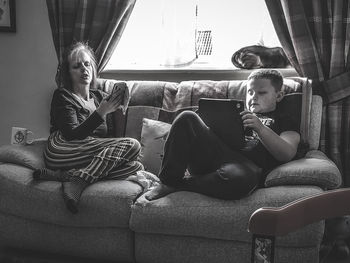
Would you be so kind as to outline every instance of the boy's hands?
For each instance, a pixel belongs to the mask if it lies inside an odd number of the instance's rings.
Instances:
[[[299,133],[292,131],[283,131],[280,135],[276,134],[273,130],[263,124],[255,114],[249,111],[243,111],[239,114],[241,114],[244,128],[250,128],[254,130],[258,135],[261,142],[265,147],[272,155],[276,160],[283,162],[287,162],[291,160],[295,156],[300,139]]]
[[[261,130],[265,127],[264,125],[254,113],[244,110],[246,111],[242,111],[240,114],[242,117],[243,122],[243,126],[245,130],[248,128],[252,129],[259,134],[260,134]]]

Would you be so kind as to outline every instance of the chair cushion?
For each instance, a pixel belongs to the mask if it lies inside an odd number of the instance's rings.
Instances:
[[[156,234],[199,237],[247,242],[251,242],[251,235],[247,231],[248,222],[251,215],[256,209],[263,207],[279,207],[299,198],[323,192],[321,189],[315,186],[281,186],[277,187],[257,189],[253,194],[243,199],[230,201],[217,199],[196,193],[183,191],[170,194],[158,200],[148,201],[142,195],[133,206],[131,215],[130,228],[138,233]],[[320,243],[323,236],[323,222],[318,222],[279,239],[278,238],[279,245],[312,246]]]
[[[123,180],[117,181],[118,180],[100,181],[90,186],[83,192],[79,206],[79,212],[76,214],[71,214],[66,208],[62,196],[61,182],[45,181],[39,181],[33,180],[32,174],[33,170],[19,165],[6,163],[0,165],[0,191],[1,195],[0,204],[0,211],[4,213],[43,222],[61,225],[72,226],[106,227],[107,226],[128,228],[131,206],[136,199],[142,192],[142,188],[133,182]]]

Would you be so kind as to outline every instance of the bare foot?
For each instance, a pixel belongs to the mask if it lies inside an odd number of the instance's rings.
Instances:
[[[153,200],[158,199],[164,196],[176,191],[176,189],[172,187],[162,184],[160,184],[158,185],[145,194],[145,198],[150,201]]]

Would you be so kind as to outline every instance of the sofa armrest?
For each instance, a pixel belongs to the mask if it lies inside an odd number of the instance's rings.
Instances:
[[[265,186],[268,187],[282,185],[313,185],[318,186],[324,189],[334,189],[339,188],[342,182],[341,176],[340,172],[335,163],[330,160],[323,152],[316,150],[312,150],[307,153],[304,158],[292,161],[281,165],[272,170],[267,176],[265,182]]]
[[[0,163],[12,163],[27,167],[33,169],[45,168],[45,164],[43,156],[43,153],[46,147],[47,143],[47,139],[36,139],[32,144],[28,145],[4,145],[0,146]]]
[[[299,199],[281,207],[273,208],[271,207],[261,208],[255,211],[251,216],[249,220],[248,229],[249,232],[254,234],[270,236],[281,236],[297,230],[307,225],[321,220],[348,215],[350,214],[350,204],[347,202],[350,198],[350,188],[343,188],[334,190],[326,191],[322,193]]]

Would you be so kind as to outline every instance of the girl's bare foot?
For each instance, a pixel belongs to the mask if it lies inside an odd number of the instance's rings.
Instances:
[[[162,184],[160,184],[158,185],[145,194],[145,198],[150,201],[153,200],[160,198],[171,193],[176,191],[176,189],[172,187]]]

